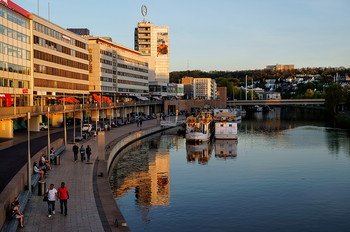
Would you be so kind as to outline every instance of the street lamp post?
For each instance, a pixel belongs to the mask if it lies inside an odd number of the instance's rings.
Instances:
[[[64,125],[64,145],[67,146],[67,130],[66,115],[66,111],[65,113],[66,109],[66,107],[64,104],[64,111],[63,115]]]
[[[30,193],[32,191],[31,182],[31,172],[32,174],[31,167],[31,159],[30,142],[30,112],[27,112],[27,145],[27,173],[28,189]]]
[[[50,107],[48,107],[48,121],[47,125],[48,129],[47,140],[48,141],[47,150],[48,157],[51,157],[49,156],[50,154],[51,143],[50,138]]]
[[[75,145],[75,140],[76,134],[75,136],[76,132],[76,128],[75,115],[75,110],[73,113],[73,142]]]

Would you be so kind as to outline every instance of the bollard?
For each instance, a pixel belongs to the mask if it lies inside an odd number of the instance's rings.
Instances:
[[[38,194],[39,196],[43,196],[45,194],[46,188],[46,182],[44,181],[39,181],[38,184]]]
[[[55,165],[60,165],[60,157],[58,154],[55,158]]]

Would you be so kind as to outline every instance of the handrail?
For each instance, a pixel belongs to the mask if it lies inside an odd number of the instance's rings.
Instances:
[[[25,117],[28,111],[32,116],[43,115],[48,112],[48,107],[50,107],[50,113],[59,113],[68,112],[83,111],[92,110],[111,109],[115,109],[141,106],[162,104],[164,102],[155,100],[151,101],[135,101],[120,103],[106,103],[84,104],[73,104],[57,105],[35,106],[27,106],[19,107],[21,106],[11,107],[0,107],[0,119]]]

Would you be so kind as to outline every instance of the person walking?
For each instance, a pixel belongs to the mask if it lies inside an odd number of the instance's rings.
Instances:
[[[54,184],[50,184],[50,188],[46,191],[46,194],[48,198],[48,208],[49,214],[48,216],[49,218],[52,217],[52,213],[54,216],[55,212],[55,202],[57,199],[57,191],[54,187]]]
[[[87,144],[86,152],[87,158],[87,162],[90,162],[91,151],[91,147],[88,145]]]
[[[74,158],[74,162],[76,162],[78,158],[79,147],[78,147],[76,143],[73,147]]]
[[[142,126],[142,119],[140,117],[139,122],[141,128]]]
[[[61,212],[59,213],[63,214],[63,205],[64,207],[64,215],[67,216],[67,200],[69,199],[69,195],[68,188],[66,187],[64,182],[62,182],[61,184],[61,188],[60,186],[57,191],[58,191],[58,197],[60,201],[60,208]]]
[[[85,156],[85,149],[82,144],[80,148],[81,161],[84,162]]]

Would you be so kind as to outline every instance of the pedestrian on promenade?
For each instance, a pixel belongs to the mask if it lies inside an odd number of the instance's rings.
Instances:
[[[66,187],[64,182],[62,182],[61,185],[62,186],[58,188],[58,197],[60,201],[60,206],[61,212],[59,213],[63,214],[63,205],[64,207],[64,215],[67,216],[67,200],[69,199],[69,195],[68,188]]]
[[[97,132],[95,130],[94,135],[94,140],[96,140]]]
[[[90,160],[91,152],[91,148],[88,144],[86,150],[87,159],[87,162],[91,161]]]
[[[84,162],[85,156],[85,149],[82,144],[80,148],[81,161]]]
[[[140,127],[142,127],[142,121],[141,117],[139,121]]]
[[[48,208],[49,214],[48,216],[49,218],[52,217],[52,213],[54,216],[55,212],[55,202],[57,199],[57,191],[54,187],[54,184],[50,184],[50,188],[48,190],[47,188],[46,194],[48,198]]]
[[[76,143],[73,147],[74,158],[74,162],[76,162],[78,158],[79,147],[78,147]]]
[[[137,127],[139,127],[140,123],[140,121],[138,117],[136,119]]]

